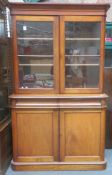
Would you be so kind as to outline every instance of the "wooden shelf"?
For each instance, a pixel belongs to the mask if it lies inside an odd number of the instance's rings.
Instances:
[[[104,67],[104,69],[112,69],[112,66],[108,67]]]
[[[72,57],[100,57],[100,55],[65,55],[67,58],[67,56]]]
[[[53,64],[19,64],[19,66],[53,66]]]
[[[64,64],[67,66],[99,66],[99,64]]]
[[[45,40],[50,41],[48,40],[53,40],[53,38],[18,38],[18,40]]]
[[[65,38],[65,40],[70,40],[70,41],[74,40],[72,41],[76,40],[81,41],[79,40],[84,41],[82,40],[87,41],[100,41],[100,38]]]
[[[53,55],[18,55],[18,57],[44,57],[42,58],[46,57],[51,58],[55,56]]]

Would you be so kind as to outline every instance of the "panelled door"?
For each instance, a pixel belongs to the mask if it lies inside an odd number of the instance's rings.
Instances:
[[[101,141],[102,135],[100,134],[104,131],[102,129],[104,126],[104,113],[99,109],[100,110],[90,109],[84,109],[80,110],[76,109],[62,109],[60,112],[60,159],[61,161],[70,162],[92,161],[99,161],[101,160],[102,152],[102,146]]]
[[[33,109],[33,110],[29,108],[30,109],[17,109],[17,110],[13,112],[14,116],[13,121],[13,126],[16,126],[12,129],[14,130],[13,137],[15,141],[13,147],[14,152],[16,153],[14,159],[14,161],[37,162],[51,162],[58,161],[59,159],[59,136],[58,115],[58,111],[55,109]]]

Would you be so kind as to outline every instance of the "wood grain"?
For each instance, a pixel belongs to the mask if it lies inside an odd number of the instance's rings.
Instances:
[[[62,138],[61,145],[61,161],[83,161],[85,160],[94,161],[95,158],[97,160],[95,161],[99,161],[101,159],[100,156],[100,149],[99,144],[100,146],[101,124],[101,111],[89,110],[85,111],[83,110],[79,111],[75,110],[61,110],[61,122],[60,126],[61,130],[61,140]]]
[[[16,160],[20,161],[41,162],[46,161],[44,162],[55,161],[58,157],[58,145],[57,141],[58,137],[58,117],[57,112],[56,112],[52,110],[27,110],[18,110],[17,109],[15,119],[16,117],[16,128],[15,130],[16,134],[16,138],[15,138],[17,145],[15,145],[16,149]]]

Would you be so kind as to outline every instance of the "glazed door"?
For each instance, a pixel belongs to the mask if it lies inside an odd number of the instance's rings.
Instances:
[[[101,17],[79,16],[63,16],[65,17],[61,17],[60,24],[60,41],[62,48],[61,46],[60,69],[61,75],[60,79],[61,93],[97,93],[102,92],[102,89],[103,73],[101,74],[103,71],[104,62],[103,61],[104,37],[104,29],[103,31],[104,25],[103,18]]]
[[[58,67],[59,63],[58,64],[59,58],[59,46],[58,42],[59,42],[58,38],[59,33],[58,18],[56,17],[48,17],[40,16],[36,17],[32,16],[27,16],[22,17],[20,16],[16,16],[13,21],[14,29],[15,29],[13,34],[14,60],[14,66],[15,86],[16,84],[15,89],[16,93],[39,93],[37,94],[43,93],[41,94],[48,93],[58,93],[59,89],[59,85],[58,81],[59,75],[59,65]]]

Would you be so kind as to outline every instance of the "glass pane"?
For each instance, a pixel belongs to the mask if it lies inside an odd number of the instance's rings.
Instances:
[[[95,64],[99,65],[99,57],[95,56],[97,57],[91,56],[82,56],[78,55],[80,56],[74,55],[76,56],[72,55],[67,56],[64,58],[66,58],[66,62],[64,63],[69,64],[73,64],[71,65],[76,64],[74,65],[79,64],[93,64],[91,65]]]
[[[53,88],[54,86],[54,77],[53,72],[54,68],[53,61],[54,63],[53,39],[53,23],[51,22],[40,22],[36,21],[38,22],[17,22],[17,33],[18,37],[17,41],[18,45],[18,56],[19,68],[19,72],[20,88],[26,88],[24,89],[31,88]]]
[[[100,37],[100,33],[101,29],[100,24],[99,22],[66,22],[65,25],[65,31],[66,29],[65,33],[65,37],[68,38],[98,38]]]
[[[49,64],[47,65],[52,64],[53,66],[53,60],[52,56],[50,57],[51,56],[47,57],[40,57],[42,56],[38,57],[28,56],[30,57],[26,56],[22,57],[24,56],[20,56],[19,59],[19,64],[36,64],[34,65],[39,64],[44,65],[45,64]]]
[[[31,22],[24,21],[21,21],[17,22],[17,33],[18,37],[27,38],[32,38],[30,37],[36,38],[34,37],[39,38],[37,37],[42,38],[52,38],[53,36],[53,32],[52,28],[53,30],[52,22],[35,22],[29,21]]]
[[[35,40],[31,39],[33,40],[29,39],[27,40],[25,39],[20,39],[22,40],[18,40],[18,55],[52,55],[53,53],[53,42],[54,41],[50,40],[45,41],[41,39],[42,40],[38,39],[40,40],[33,39]]]
[[[30,88],[53,88],[54,84],[53,83],[53,67],[49,65],[50,66],[45,65],[47,66],[40,66],[40,65],[38,66],[34,64],[35,65],[29,66],[30,65],[20,66],[19,69],[20,84],[20,88],[27,88],[25,89]]]
[[[65,81],[65,87],[70,88],[97,88],[99,84],[100,60],[100,40],[101,30],[100,23],[98,22],[66,22],[65,25],[65,72],[66,76]]]
[[[99,66],[84,66],[80,65],[82,66],[66,66],[66,71],[65,69],[66,76],[65,80],[66,80],[65,84],[67,88],[97,88],[99,84]]]
[[[68,39],[68,41],[67,39],[65,43],[66,47],[65,54],[68,55],[66,54],[75,55],[99,55],[100,53],[100,40],[90,41],[89,39],[87,40],[82,40],[84,39],[77,41],[79,40],[74,40],[76,39],[72,40]]]

